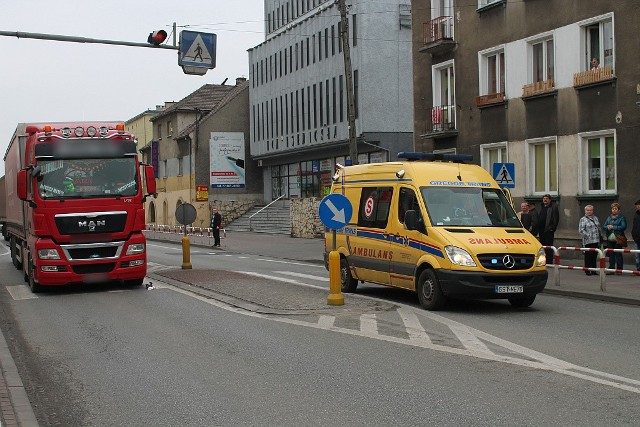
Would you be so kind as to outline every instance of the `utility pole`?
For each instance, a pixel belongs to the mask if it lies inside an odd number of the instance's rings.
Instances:
[[[353,165],[358,164],[358,155],[356,135],[354,94],[352,69],[350,52],[349,37],[349,27],[345,0],[337,0],[338,5],[341,17],[341,34],[340,34],[343,50],[346,82],[347,100],[347,111],[349,138],[349,151],[351,160]]]

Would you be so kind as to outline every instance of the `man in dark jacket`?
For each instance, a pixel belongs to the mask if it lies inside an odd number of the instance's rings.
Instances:
[[[537,236],[538,232],[538,213],[534,202],[528,202],[528,212],[531,219],[530,222],[530,228],[527,229],[531,232],[533,236]]]
[[[221,214],[218,211],[218,209],[213,209],[213,214],[211,218],[211,224],[210,224],[214,238],[214,247],[220,247],[220,232],[222,220]]]
[[[543,197],[543,203],[538,218],[538,226],[539,240],[543,246],[553,246],[554,242],[554,234],[557,228],[559,221],[559,211],[557,205],[553,203],[549,194],[545,194]],[[553,261],[553,250],[549,249],[546,249],[547,263],[552,265]]]
[[[636,249],[640,249],[640,200],[635,201],[635,207],[636,211],[633,217],[632,230],[632,237],[636,245]],[[635,253],[636,266],[636,270],[640,270],[640,253]]]

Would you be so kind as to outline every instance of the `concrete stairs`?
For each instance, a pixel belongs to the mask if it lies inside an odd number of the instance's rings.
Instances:
[[[247,231],[251,231],[260,233],[281,234],[291,236],[291,227],[290,208],[288,203],[277,202],[258,213],[265,206],[256,206],[244,215],[229,224],[225,226],[226,231],[234,231],[238,232]],[[251,215],[254,217],[250,220]]]

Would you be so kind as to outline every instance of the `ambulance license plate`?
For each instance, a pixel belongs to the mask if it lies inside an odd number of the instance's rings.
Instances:
[[[496,285],[495,288],[495,292],[499,294],[510,293],[523,293],[523,286],[521,285]]]

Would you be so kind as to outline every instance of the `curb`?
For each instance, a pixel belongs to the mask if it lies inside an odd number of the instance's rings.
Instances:
[[[583,299],[602,301],[621,304],[640,306],[640,300],[636,298],[631,298],[616,296],[600,292],[600,293],[585,291],[578,291],[559,289],[545,288],[542,293],[553,295],[565,296]]]

